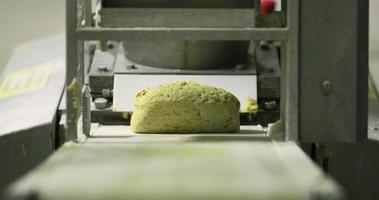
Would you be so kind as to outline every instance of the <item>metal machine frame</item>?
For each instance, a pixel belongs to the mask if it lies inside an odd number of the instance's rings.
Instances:
[[[233,28],[228,27],[216,28],[190,27],[191,28],[171,27],[132,27],[112,28],[96,27],[92,25],[91,0],[66,0],[67,14],[67,77],[66,81],[67,105],[67,139],[75,141],[78,137],[78,125],[82,115],[82,129],[84,134],[88,135],[90,130],[90,100],[89,89],[84,82],[84,42],[98,40],[98,41],[117,40],[182,40],[188,39],[195,40],[249,40],[253,41],[270,40],[280,41],[282,43],[281,54],[282,65],[281,70],[282,77],[281,82],[281,116],[284,126],[285,139],[288,140],[298,141],[299,135],[298,125],[299,109],[298,103],[299,99],[299,68],[298,64],[299,60],[298,56],[299,46],[298,42],[299,20],[299,0],[286,1],[285,11],[286,15],[286,27],[276,28],[263,28],[255,27]]]
[[[4,157],[5,183],[12,181],[36,165],[53,152],[54,148],[60,148],[47,162],[16,183],[12,184],[12,195],[28,197],[39,195],[68,195],[77,186],[90,184],[104,177],[103,168],[92,171],[87,167],[96,166],[118,166],[122,173],[135,174],[134,170],[142,169],[141,178],[145,180],[153,179],[158,186],[160,180],[145,174],[148,169],[140,168],[141,162],[150,163],[152,159],[160,163],[160,156],[175,155],[167,168],[180,168],[182,163],[177,161],[187,157],[188,148],[201,149],[207,152],[215,147],[229,152],[227,157],[233,160],[224,165],[226,158],[200,153],[192,157],[204,164],[190,169],[186,166],[182,174],[191,176],[194,171],[203,172],[210,164],[216,168],[232,169],[239,174],[243,173],[255,183],[261,184],[255,175],[266,174],[267,180],[278,183],[277,176],[254,169],[268,170],[286,174],[296,182],[292,187],[304,186],[311,199],[330,199],[332,195],[340,195],[338,186],[326,176],[331,175],[342,184],[355,199],[377,195],[376,187],[378,163],[376,137],[378,130],[376,120],[379,106],[370,102],[370,142],[367,137],[368,21],[368,0],[303,1],[297,0],[283,0],[286,17],[286,27],[274,28],[265,23],[250,27],[242,27],[246,22],[239,21],[239,27],[227,27],[230,20],[223,21],[224,26],[213,28],[205,26],[193,27],[156,27],[140,27],[136,26],[111,28],[98,27],[93,18],[93,2],[98,0],[66,0],[67,6],[67,62],[66,91],[57,110],[64,82],[62,68],[64,62],[63,37],[38,41],[25,51],[16,51],[7,69],[24,67],[24,63],[33,64],[59,57],[61,65],[56,65],[54,75],[45,89],[4,101],[5,112],[14,105],[17,112],[4,119],[13,121],[5,127],[6,133],[1,139]],[[252,69],[248,75],[257,75],[257,89],[260,90],[260,79],[264,84],[264,94],[274,88],[276,94],[272,96],[258,95],[258,102],[273,99],[282,105],[275,108],[275,121],[280,108],[281,121],[273,125],[268,132],[279,133],[279,137],[269,137],[260,129],[258,134],[226,134],[154,135],[132,134],[127,127],[115,127],[106,125],[127,125],[127,121],[119,116],[122,112],[114,112],[110,109],[93,109],[92,98],[111,96],[111,92],[91,83],[91,74],[87,67],[97,71],[102,63],[90,59],[104,60],[97,52],[111,53],[110,47],[105,50],[93,49],[93,40],[98,44],[108,40],[158,40],[270,40],[279,41],[280,54],[275,51],[275,60],[260,59],[267,62],[259,63],[258,57],[271,58],[256,51],[257,65],[278,66],[282,72],[274,77],[260,74],[259,69]],[[228,16],[239,13],[242,9],[235,9],[227,15],[221,15],[230,8],[211,8],[217,15]],[[199,177],[219,177],[218,170],[212,170],[207,173],[198,173]],[[107,191],[119,188],[121,192],[125,192],[124,188],[116,187],[120,182],[116,181],[108,186]],[[19,107],[20,102],[38,102],[39,106]],[[241,133],[254,133],[249,127],[245,127],[241,120]],[[112,117],[106,119],[116,124],[102,123],[100,115]],[[136,8],[124,8],[132,13],[145,14]],[[94,131],[90,130],[91,122],[101,122]],[[97,191],[97,187],[80,187],[85,191]],[[115,2],[144,2],[136,0],[108,0]],[[65,180],[75,180],[84,174],[80,181],[74,184]],[[314,163],[319,163],[328,174],[323,173]],[[324,177],[330,188],[320,182],[320,177]],[[136,193],[121,193],[127,195],[149,191],[149,187]],[[212,75],[215,71],[204,70],[199,72]],[[147,152],[148,156],[143,156],[132,152]],[[228,71],[219,70],[220,75],[228,75]],[[41,117],[41,105],[47,111]],[[123,137],[107,137],[111,134],[119,134]],[[49,105],[44,104],[45,97],[49,97]],[[283,179],[282,186],[288,185],[287,179]],[[131,73],[124,69],[115,73]],[[172,176],[174,183],[182,179]],[[258,116],[253,123],[262,123]],[[69,158],[62,166],[62,158]],[[52,186],[52,190],[45,190],[46,186]],[[123,12],[114,13],[113,18]],[[280,78],[280,100],[278,94]],[[303,184],[307,179],[311,185]],[[112,173],[116,178],[120,173]],[[74,141],[63,144],[65,140]],[[241,189],[237,183],[234,188]],[[259,15],[253,21],[263,17]],[[156,151],[157,147],[165,151]],[[231,179],[224,179],[229,184]],[[89,137],[81,137],[83,133]],[[108,22],[114,22],[109,17]],[[242,165],[246,170],[240,170]],[[58,177],[64,177],[62,182]],[[154,12],[157,17],[161,14]]]

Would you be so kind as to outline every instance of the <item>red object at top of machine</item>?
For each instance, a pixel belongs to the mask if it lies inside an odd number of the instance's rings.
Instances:
[[[264,15],[271,14],[275,9],[276,2],[273,0],[261,0],[261,6],[260,13]]]

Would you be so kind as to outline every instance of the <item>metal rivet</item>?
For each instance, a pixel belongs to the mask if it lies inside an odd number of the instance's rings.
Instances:
[[[322,82],[322,86],[321,89],[323,93],[323,94],[327,95],[330,94],[332,85],[330,81],[328,80],[326,80]]]
[[[97,98],[94,100],[95,106],[97,109],[103,109],[107,107],[108,101],[107,99],[103,98]]]

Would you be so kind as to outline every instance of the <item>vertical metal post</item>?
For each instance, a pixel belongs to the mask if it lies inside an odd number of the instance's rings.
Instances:
[[[85,135],[88,137],[90,136],[91,124],[91,97],[90,90],[89,86],[85,85],[84,86],[82,90],[82,127],[84,135]]]
[[[85,26],[88,27],[92,26],[92,4],[91,0],[85,0],[84,5],[84,12]]]
[[[67,121],[66,123],[67,127],[66,136],[67,140],[73,141],[77,141],[77,120],[79,112],[80,105],[78,101],[78,95],[77,80],[76,76],[78,68],[78,60],[77,58],[78,54],[78,50],[77,37],[76,32],[78,24],[77,15],[77,0],[66,0],[66,79],[67,111]]]
[[[282,89],[281,87],[282,93],[281,97],[282,101],[282,115],[284,124],[285,140],[299,141],[299,71],[299,46],[298,42],[299,28],[299,8],[300,10],[299,0],[289,0],[286,5],[287,25],[289,31],[289,35],[287,41],[284,41],[282,49],[284,50],[282,53],[285,58],[282,62],[283,63],[282,72],[283,76]]]

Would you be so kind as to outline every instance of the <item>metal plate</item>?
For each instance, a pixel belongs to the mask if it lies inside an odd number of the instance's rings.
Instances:
[[[101,11],[101,25],[104,27],[253,27],[254,25],[255,9],[200,9],[180,8],[182,9],[174,8],[103,8]]]
[[[367,130],[367,60],[368,50],[367,31],[368,13],[367,0],[356,0],[348,1],[340,0],[338,1],[305,1],[301,3],[300,60],[300,129],[300,138],[302,142],[354,142],[366,136]],[[322,83],[330,83],[325,85]]]

